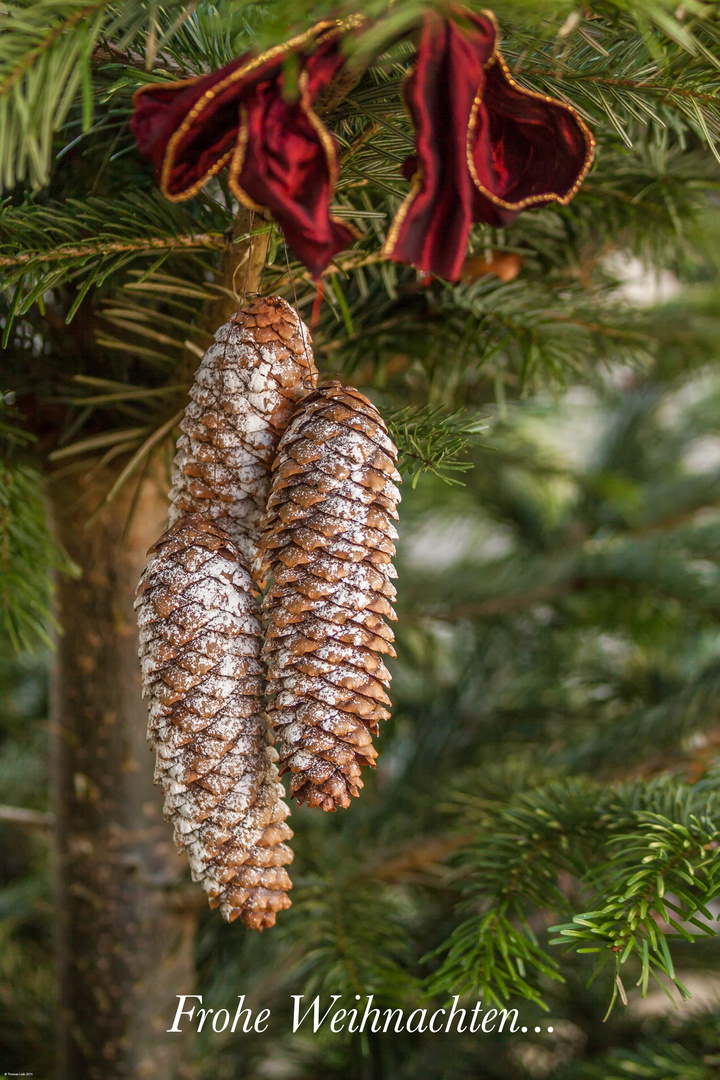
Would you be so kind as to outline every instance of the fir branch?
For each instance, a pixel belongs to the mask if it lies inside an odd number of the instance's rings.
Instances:
[[[592,20],[592,44],[580,34],[571,35],[560,50],[539,41],[522,27],[503,49],[513,60],[513,72],[530,87],[571,102],[596,126],[601,119],[630,147],[635,140],[634,123],[690,128],[717,155],[716,142],[720,133],[720,107],[718,103],[720,72],[716,59],[718,42],[716,25],[710,20],[699,23],[696,34],[672,19],[677,33],[668,35],[669,24],[661,18],[663,33],[671,38],[662,49],[653,48],[651,39],[639,18],[633,27],[631,11],[630,18]],[[622,26],[622,41],[617,35]]]
[[[676,98],[684,98],[718,107],[718,94],[711,92],[703,92],[682,86],[664,85],[645,80],[640,80],[613,78],[606,75],[587,73],[568,73],[562,77],[575,81],[595,83],[601,85],[624,88],[636,91],[644,91],[658,95],[661,100],[668,104],[674,104]],[[548,78],[548,71],[540,68],[528,68],[523,70],[523,75],[544,78]]]
[[[142,467],[147,467],[158,445],[172,433],[179,423],[185,411],[184,407],[163,423],[146,438],[122,469],[99,507],[88,521],[88,527],[92,524],[98,514],[116,498],[129,478]]]
[[[421,475],[425,472],[431,472],[450,485],[462,482],[451,474],[466,471],[472,467],[472,462],[463,459],[475,436],[484,430],[485,422],[482,418],[461,411],[451,412],[443,408],[424,407],[418,408],[409,407],[392,412],[386,416],[387,426],[399,450],[400,469],[412,478],[412,488],[416,486]]]
[[[512,796],[507,804],[486,809],[475,823],[475,840],[462,856],[466,877],[464,911],[481,903],[488,910],[459,924],[447,942],[430,956],[445,955],[441,966],[428,980],[429,994],[475,993],[501,1006],[516,994],[545,1008],[541,993],[527,978],[542,975],[562,982],[556,962],[540,948],[525,915],[529,905],[565,910],[569,901],[558,889],[557,880],[560,871],[581,877],[587,866],[586,847],[598,843],[600,806],[597,790],[581,781],[569,780]]]
[[[32,188],[43,187],[50,178],[54,135],[64,124],[71,110],[79,100],[82,110],[81,121],[83,131],[88,131],[92,123],[96,90],[92,81],[93,55],[101,37],[122,51],[130,39],[142,32],[148,42],[157,12],[154,0],[140,0],[130,5],[113,5],[111,0],[94,0],[90,3],[78,3],[74,0],[11,0],[0,14],[0,187],[10,188],[27,177]],[[183,0],[166,0],[164,15],[169,18],[169,9],[182,5]],[[172,22],[167,37],[175,31]]]
[[[632,955],[641,963],[641,991],[646,995],[650,976],[663,985],[660,974],[673,981],[683,997],[688,993],[675,974],[666,939],[671,931],[688,941],[715,932],[696,916],[712,919],[706,905],[720,892],[720,866],[714,852],[720,843],[720,824],[714,807],[699,811],[702,796],[662,779],[644,785],[639,782],[614,789],[575,779],[556,781],[534,790],[513,795],[506,803],[476,807],[475,840],[462,856],[466,880],[464,911],[481,905],[488,910],[459,924],[447,942],[431,955],[446,955],[441,966],[428,980],[429,993],[477,993],[502,1005],[514,993],[543,1005],[539,989],[527,980],[526,973],[562,978],[556,964],[539,947],[527,916],[528,909],[568,910],[570,899],[560,888],[559,875],[564,872],[593,892],[594,910],[573,916],[572,922],[551,928],[562,935],[549,944],[569,944],[583,952],[598,954],[600,966],[608,957],[614,960],[616,979],[610,1010],[618,994],[625,995],[619,971]]]
[[[0,590],[2,597],[2,623],[16,651],[27,650],[51,643],[50,630],[57,627],[52,614],[55,572],[76,576],[80,572],[53,538],[47,518],[42,476],[36,469],[18,459],[18,446],[27,441],[14,423],[1,422],[0,427],[0,440],[4,445],[0,475]]]
[[[201,357],[211,342],[212,336],[197,325],[197,304],[217,301],[226,295],[220,285],[190,283],[174,275],[160,272],[145,273],[131,271],[121,289],[99,308],[104,324],[116,330],[115,335],[104,328],[97,333],[97,342],[105,348],[135,356],[142,355],[174,367],[181,364],[188,351],[196,357]],[[189,388],[180,384],[178,388],[180,395]],[[174,378],[182,377],[183,371],[176,371]]]
[[[715,936],[707,904],[720,893],[720,865],[715,852],[720,843],[720,820],[714,803],[701,813],[693,812],[692,793],[680,788],[673,791],[672,816],[651,809],[656,794],[665,795],[668,785],[663,781],[644,790],[636,784],[629,792],[621,789],[619,801],[609,809],[604,821],[613,835],[609,836],[610,860],[594,873],[594,880],[600,884],[593,910],[574,916],[572,922],[550,928],[561,935],[550,944],[570,945],[580,951],[597,955],[600,962],[613,958],[616,977],[609,1013],[618,995],[625,997],[619,969],[633,956],[641,963],[639,984],[645,997],[651,977],[665,990],[661,975],[672,981],[684,999],[690,994],[675,973],[666,938],[675,936],[691,942],[699,935]],[[632,828],[622,828],[627,817]]]
[[[37,188],[49,180],[53,134],[64,122],[79,90],[84,100],[85,125],[89,125],[93,105],[88,82],[90,53],[103,26],[108,5],[105,0],[89,4],[79,4],[66,0],[41,0],[37,3],[10,5],[0,14],[0,186],[10,188],[29,174],[31,184]]]
[[[8,299],[8,317],[5,326],[6,343],[14,320],[28,311],[47,290],[71,281],[77,285],[75,300],[67,313],[67,321],[71,320],[84,296],[134,260],[151,258],[156,262],[175,252],[222,251],[231,243],[225,231],[233,219],[213,204],[201,202],[193,207],[174,206],[155,193],[148,196],[133,194],[112,198],[90,197],[84,200],[67,199],[62,205],[40,205],[30,201],[20,206],[6,205],[0,213],[0,265],[6,268],[3,285]]]
[[[99,10],[107,7],[108,0],[95,0],[95,2],[74,10],[68,15],[60,20],[45,33],[41,35],[37,45],[22,54],[15,64],[0,81],[0,96],[4,95],[32,64],[48,49],[53,46],[60,36]],[[53,13],[53,7],[59,8],[58,15],[64,8],[76,6],[65,3],[57,4],[44,3],[44,18],[50,18]],[[15,17],[6,25],[6,32],[28,32],[28,26],[18,26],[22,21]],[[26,24],[33,16],[24,10]]]
[[[101,241],[77,246],[69,245],[46,251],[26,252],[11,256],[0,256],[0,267],[30,266],[63,260],[72,263],[78,259],[101,256],[105,257],[109,254],[165,250],[206,248],[213,250],[221,250],[227,245],[226,235],[201,233],[196,235],[168,237],[151,237],[140,240],[118,241],[108,243]]]
[[[305,993],[309,995],[320,992],[348,995],[372,993],[396,1002],[398,998],[417,990],[417,984],[405,967],[409,953],[409,936],[402,915],[402,903],[396,893],[386,885],[375,880],[342,882],[333,873],[325,877],[314,875],[304,881],[302,893],[294,902],[291,916],[284,925],[285,933],[291,937],[302,925],[304,948],[301,964]]]
[[[615,1048],[602,1058],[598,1064],[590,1063],[578,1074],[580,1080],[664,1080],[717,1080],[717,1062],[707,1055],[704,1060],[699,1060],[698,1054],[675,1042],[660,1041],[649,1045],[641,1045],[636,1048]]]
[[[623,748],[621,767],[616,774],[627,775],[637,762],[647,758],[650,741],[658,756],[669,749],[681,746],[692,733],[712,732],[716,725],[715,704],[720,696],[720,662],[715,657],[690,678],[686,677],[681,680],[668,672],[660,703],[630,710],[629,715],[618,715],[615,723],[608,729],[603,725],[594,737],[589,737],[578,746],[571,746],[560,756],[562,761],[574,769],[593,773],[603,768],[612,757],[613,750],[621,741]]]
[[[666,536],[653,535],[643,538],[625,538],[617,536],[607,540],[595,539],[588,542],[580,553],[575,572],[576,587],[601,587],[608,582],[636,584],[643,592],[681,599],[684,603],[700,609],[715,610],[720,602],[720,572],[705,566],[693,565],[680,550],[673,550],[674,545],[666,543]]]

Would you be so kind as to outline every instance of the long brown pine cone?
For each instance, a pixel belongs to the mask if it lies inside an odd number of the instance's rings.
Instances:
[[[219,907],[227,922],[239,917],[245,925],[260,930],[275,923],[276,912],[290,906],[287,892],[292,886],[285,867],[294,856],[285,843],[293,835],[285,820],[289,813],[275,763],[277,759],[263,705],[264,676],[262,662],[260,613],[250,574],[224,530],[198,515],[186,515],[150,548],[150,559],[139,584],[136,597],[144,694],[149,700],[148,740],[157,752],[156,781],[163,786],[165,818],[173,823],[175,843],[188,857],[194,881],[201,881],[212,907]]]
[[[257,581],[260,530],[268,496],[271,469],[279,439],[300,399],[316,385],[317,378],[308,331],[292,307],[279,297],[257,298],[250,302],[215,333],[215,343],[207,350],[197,372],[181,427],[183,434],[178,438],[170,496],[172,503],[168,521],[171,526],[185,513],[199,512],[222,527],[247,561]]]
[[[281,772],[291,771],[290,791],[301,802],[328,810],[347,806],[362,786],[361,766],[373,766],[377,753],[371,742],[381,720],[389,718],[390,700],[385,691],[391,679],[381,654],[394,656],[393,633],[384,619],[394,620],[394,565],[398,492],[397,451],[376,408],[358,391],[334,381],[304,398],[279,444],[263,538],[263,569],[273,578],[262,608],[269,623],[263,653],[268,665],[268,712],[278,734]]]

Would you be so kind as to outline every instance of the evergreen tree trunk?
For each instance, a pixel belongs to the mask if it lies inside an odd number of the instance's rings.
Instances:
[[[167,516],[169,476],[143,483],[136,498],[131,482],[88,530],[83,526],[113,483],[113,475],[100,475],[92,483],[74,477],[53,486],[54,517],[60,541],[83,572],[79,581],[59,580],[57,617],[64,632],[58,643],[53,693],[53,781],[56,827],[60,1080],[181,1080],[192,1075],[188,1034],[166,1034],[177,1009],[177,994],[193,992],[194,977],[193,949],[196,912],[204,907],[202,892],[190,885],[187,861],[178,857],[169,826],[162,820],[162,795],[153,783],[154,759],[146,740],[147,706],[141,695],[134,596],[149,547],[158,539]],[[228,246],[221,259],[219,282],[227,291],[205,304],[199,323],[211,334],[238,309],[232,295],[258,289],[270,237],[266,235]],[[242,209],[235,223],[236,236],[251,230],[256,215]],[[197,356],[189,350],[182,366],[188,379],[197,365]]]
[[[55,751],[53,756],[57,870],[60,1077],[64,1080],[114,1080],[121,1078],[169,1080],[187,1076],[188,1047],[183,1034],[168,1036],[179,993],[192,993],[194,915],[183,894],[188,868],[175,852],[171,829],[162,821],[162,800],[152,781],[153,759],[146,742],[147,709],[141,697],[133,598],[148,546],[159,536],[166,508],[165,497],[149,482],[144,483],[126,536],[129,498],[118,498],[89,530],[82,530],[101,484],[91,493],[86,482],[73,480],[58,486],[54,494],[56,524],[62,542],[83,571],[80,581],[59,581],[59,617],[64,632],[58,643],[53,708]]]

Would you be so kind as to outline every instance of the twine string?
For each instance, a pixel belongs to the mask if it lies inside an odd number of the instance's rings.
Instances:
[[[312,383],[311,366],[312,362],[308,350],[308,333],[306,328],[303,328],[302,335],[307,369],[307,373],[303,379],[303,385],[306,390]],[[295,282],[290,263],[287,243],[283,240],[287,269],[293,291],[294,303],[295,310],[302,327],[304,326],[299,310]]]

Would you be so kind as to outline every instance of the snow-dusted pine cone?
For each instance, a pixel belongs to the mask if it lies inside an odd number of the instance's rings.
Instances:
[[[255,299],[215,333],[215,342],[204,355],[190,393],[191,400],[180,425],[183,433],[178,440],[170,497],[172,504],[168,521],[171,525],[186,513],[199,512],[224,528],[256,575],[259,535],[270,484],[270,469],[280,437],[300,399],[317,384],[317,371],[313,361],[309,333],[293,308],[278,296]]]
[[[239,917],[245,925],[258,929],[275,924],[276,912],[289,906],[290,879],[284,868],[293,858],[285,843],[293,834],[284,821],[289,814],[276,768],[277,756],[263,709],[264,674],[260,657],[261,637],[260,611],[250,575],[224,530],[198,515],[186,515],[149,550],[150,559],[139,584],[136,598],[144,695],[149,698],[148,740],[157,752],[156,781],[163,786],[165,817],[173,823],[176,846],[187,853],[194,880],[202,882],[212,907],[219,907],[227,922]]]
[[[394,655],[393,634],[384,618],[394,619],[394,527],[399,499],[396,449],[376,408],[360,392],[333,382],[304,398],[281,440],[275,462],[263,542],[264,569],[273,579],[262,608],[269,623],[263,652],[268,664],[268,711],[279,738],[281,771],[291,771],[291,792],[300,801],[329,810],[348,806],[362,784],[361,765],[373,765],[377,753],[371,741],[380,720],[388,719],[390,701],[385,691],[391,679],[380,654]]]

